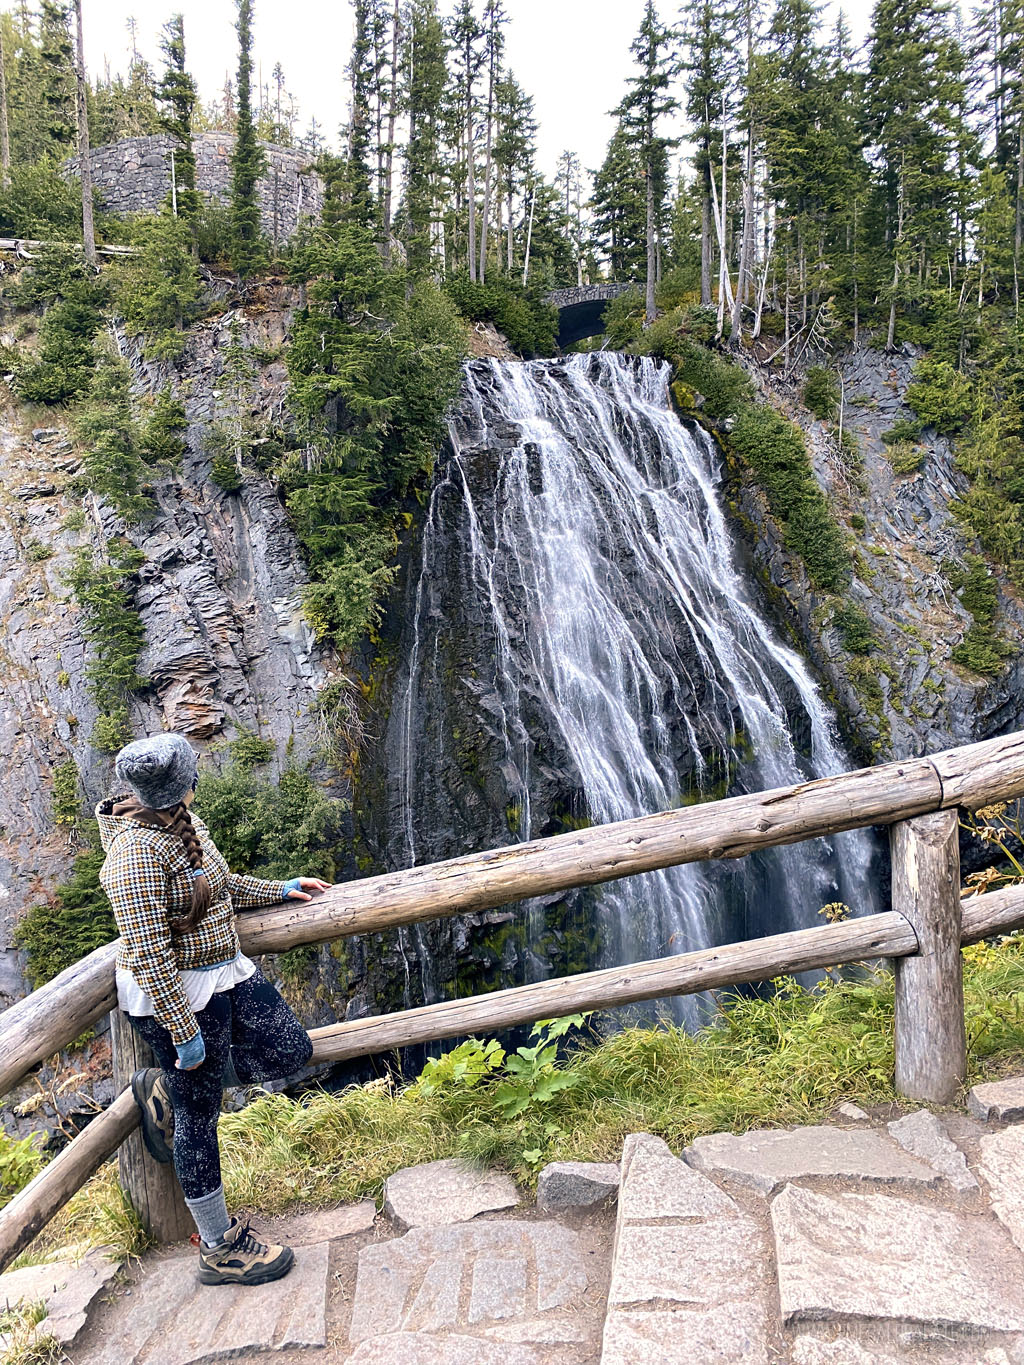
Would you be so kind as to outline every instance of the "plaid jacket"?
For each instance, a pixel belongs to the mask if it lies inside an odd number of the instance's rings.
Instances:
[[[230,873],[204,822],[193,813],[192,822],[203,848],[203,867],[212,891],[209,912],[192,933],[173,933],[168,920],[182,916],[191,904],[193,876],[180,838],[132,819],[102,813],[106,802],[95,809],[105,856],[99,879],[110,901],[121,937],[116,966],[128,969],[145,992],[153,999],[155,1019],[167,1029],[176,1045],[194,1038],[199,1029],[179,975],[180,971],[209,966],[231,959],[241,950],[234,922],[234,908],[251,908],[284,900],[286,883]]]

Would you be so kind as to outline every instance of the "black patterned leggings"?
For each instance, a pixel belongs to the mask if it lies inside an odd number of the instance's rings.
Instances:
[[[302,1069],[312,1054],[312,1042],[291,1009],[259,970],[227,991],[214,994],[206,1008],[196,1015],[206,1049],[205,1061],[193,1071],[176,1068],[177,1054],[169,1032],[152,1017],[129,1016],[132,1025],[153,1051],[165,1075],[175,1117],[173,1149],[175,1168],[185,1199],[197,1199],[216,1191],[221,1183],[220,1158],[217,1135],[226,1067],[230,1059],[239,1081],[244,1084],[281,1079]]]

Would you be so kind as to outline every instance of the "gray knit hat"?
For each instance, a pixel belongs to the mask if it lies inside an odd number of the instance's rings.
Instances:
[[[152,809],[167,809],[181,802],[192,788],[198,762],[197,755],[183,736],[173,733],[164,733],[131,742],[116,754],[115,769],[118,779],[128,784],[143,803]]]

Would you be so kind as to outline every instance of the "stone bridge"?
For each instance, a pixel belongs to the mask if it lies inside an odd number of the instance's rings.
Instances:
[[[627,283],[603,282],[601,283],[554,290],[546,296],[545,301],[559,310],[559,324],[558,345],[564,349],[584,338],[597,334],[603,330],[603,319],[608,302],[638,286]]]

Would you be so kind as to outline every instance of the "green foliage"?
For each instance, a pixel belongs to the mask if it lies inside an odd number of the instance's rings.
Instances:
[[[506,1056],[505,1051],[495,1039],[484,1041],[474,1038],[469,1038],[440,1057],[429,1058],[412,1088],[427,1097],[443,1090],[461,1087],[472,1088],[490,1076],[502,1066]]]
[[[25,542],[23,548],[26,559],[34,563],[44,562],[54,555],[54,546],[35,538],[31,538]]]
[[[29,1183],[42,1168],[44,1163],[36,1144],[37,1135],[31,1135],[22,1139],[14,1139],[0,1129],[0,1208],[4,1207],[17,1193]]]
[[[202,289],[189,221],[164,214],[139,216],[131,234],[136,253],[119,263],[114,302],[130,334],[142,337],[144,353],[152,358],[173,359],[181,355],[185,342],[185,329],[199,314]]]
[[[10,173],[10,185],[0,189],[0,236],[49,241],[81,241],[82,192],[77,180],[66,179],[52,164],[42,162],[34,164],[13,164]]]
[[[973,405],[972,385],[968,377],[949,362],[925,356],[915,365],[914,382],[907,388],[905,400],[914,411],[922,426],[932,426],[940,434],[954,434],[964,426],[971,414]]]
[[[229,443],[229,439],[216,427],[211,427],[207,434],[207,443],[213,450],[210,473],[210,477],[225,493],[236,493],[243,487],[243,477],[230,450],[225,448]]]
[[[921,445],[903,441],[896,441],[888,444],[888,457],[894,473],[899,476],[914,474],[921,469],[924,459],[924,449]]]
[[[85,486],[104,498],[129,525],[142,520],[153,511],[152,501],[141,492],[141,485],[148,472],[139,452],[139,436],[132,409],[130,372],[126,363],[114,352],[103,348],[99,353],[89,387],[88,399],[80,408],[74,421],[75,433],[83,449],[80,479]]]
[[[133,605],[134,591],[132,578],[144,561],[143,553],[124,541],[109,541],[107,548],[108,563],[95,562],[87,549],[80,549],[66,577],[82,613],[82,631],[91,648],[91,657],[85,671],[90,691],[101,712],[91,736],[93,745],[102,752],[115,752],[131,737],[128,723],[127,700],[131,694],[148,686],[149,680],[137,674],[137,660],[145,640],[144,626]]]
[[[924,423],[918,420],[899,419],[889,428],[881,434],[881,439],[886,446],[919,442]]]
[[[143,426],[140,439],[140,452],[148,464],[164,462],[177,469],[188,449],[186,437],[188,422],[184,404],[168,389],[163,389],[157,396],[151,411]]]
[[[531,1046],[517,1048],[516,1053],[506,1058],[504,1069],[506,1076],[495,1088],[494,1100],[505,1119],[516,1118],[539,1105],[548,1103],[558,1092],[579,1085],[579,1076],[557,1066],[558,1041],[571,1027],[582,1028],[586,1015],[578,1014],[564,1019],[537,1023],[531,1029],[531,1036],[538,1041]]]
[[[396,500],[429,471],[442,434],[444,416],[458,389],[463,332],[451,302],[425,279],[410,292],[405,270],[385,264],[368,230],[348,223],[317,231],[293,258],[292,279],[306,284],[307,308],[296,315],[287,359],[290,381],[289,400],[305,450],[286,457],[277,472],[309,563],[312,580],[306,594],[306,615],[319,635],[329,637],[342,649],[355,642],[376,619],[381,595],[393,579],[398,511]]]
[[[840,604],[833,613],[832,622],[839,633],[844,648],[852,654],[867,655],[875,648],[877,641],[871,623],[861,607],[852,601],[847,600]]]
[[[455,304],[462,316],[469,320],[490,322],[504,334],[513,350],[526,357],[549,356],[555,354],[558,328],[557,310],[543,302],[536,290],[524,290],[506,276],[493,277],[483,284],[470,281],[467,274],[450,277],[445,284],[445,291]]]
[[[841,397],[839,381],[834,371],[816,365],[808,370],[802,393],[802,402],[820,421],[833,420],[838,413]]]
[[[31,907],[18,922],[15,929],[15,942],[28,956],[27,973],[34,990],[80,959],[117,936],[115,921],[108,901],[99,882],[99,871],[106,855],[99,848],[91,848],[76,857],[69,880],[57,886],[52,897]]]
[[[852,529],[856,531],[862,531],[866,529],[866,519],[861,513],[852,513],[849,518],[849,523]]]
[[[618,350],[626,350],[638,343],[643,335],[645,306],[644,295],[639,289],[631,289],[609,301],[604,314],[605,337],[610,348]]]
[[[953,661],[974,672],[986,676],[998,674],[1015,651],[1013,646],[998,630],[999,605],[997,583],[984,559],[975,555],[966,555],[964,567],[945,565],[947,579],[972,617],[972,622],[961,642],[950,652]]]
[[[217,265],[228,265],[231,253],[233,219],[231,209],[212,200],[203,199],[195,223],[196,251],[200,262]]]
[[[837,592],[849,577],[849,559],[842,536],[825,496],[815,480],[802,434],[796,426],[770,407],[749,407],[738,416],[730,438],[734,449],[749,466],[766,493],[771,510],[783,525],[786,545],[802,556],[811,577],[818,586]]]
[[[195,808],[210,827],[212,837],[232,868],[271,878],[307,875],[332,879],[337,870],[346,804],[327,796],[305,768],[289,767],[282,773],[277,786],[258,779],[251,768],[235,763],[220,775],[202,775],[196,795]]]
[[[270,741],[262,739],[252,733],[244,733],[230,743],[229,748],[234,762],[239,768],[248,769],[268,763],[274,758],[276,751],[275,745]]]
[[[261,233],[257,183],[265,167],[265,158],[256,136],[251,96],[253,0],[236,0],[238,15],[239,58],[236,84],[237,110],[234,146],[231,157],[232,182],[231,193],[231,263],[242,279],[248,278],[266,261],[266,248]]]
[[[88,386],[94,359],[93,340],[102,325],[106,294],[105,284],[84,263],[80,254],[66,247],[52,246],[41,250],[31,270],[23,270],[11,295],[13,302],[22,307],[46,305],[35,358],[28,358],[17,367],[14,387],[25,401],[51,405],[79,396]]]
[[[53,770],[52,802],[54,822],[60,826],[75,826],[78,822],[81,806],[78,769],[74,760],[70,758]]]
[[[696,341],[684,338],[677,349],[666,354],[666,358],[674,359],[676,380],[688,386],[704,398],[701,411],[709,417],[719,419],[735,416],[740,410],[753,401],[753,390],[750,380],[742,369]]]

